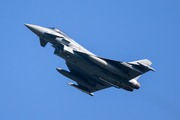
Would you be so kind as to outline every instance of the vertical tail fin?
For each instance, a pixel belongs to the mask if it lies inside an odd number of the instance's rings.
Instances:
[[[137,64],[140,63],[145,64],[149,66],[153,63],[147,59],[142,59],[144,60],[140,60],[131,62],[128,63],[139,65]]]
[[[134,62],[129,62],[129,64],[136,65],[141,66],[139,67],[145,68],[149,70],[155,71],[156,70],[152,68],[149,66],[153,63],[151,61],[147,59],[142,59],[144,60],[132,61]]]

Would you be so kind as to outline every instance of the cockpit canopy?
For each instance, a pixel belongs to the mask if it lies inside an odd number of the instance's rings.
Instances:
[[[63,32],[57,28],[53,27],[47,27],[50,29],[58,33],[59,33],[64,36],[68,38],[70,37]]]

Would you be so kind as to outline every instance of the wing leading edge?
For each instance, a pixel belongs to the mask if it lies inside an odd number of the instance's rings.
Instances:
[[[109,66],[109,70],[112,69],[116,69],[113,71],[119,71],[118,70],[122,72],[116,72],[118,73],[116,74],[120,73],[122,77],[128,80],[130,80],[139,76],[151,70],[154,71],[155,71],[154,69],[149,66],[153,63],[147,59],[140,60],[131,62],[124,62],[113,60],[108,59],[100,57],[95,56],[80,52],[76,51],[74,52],[78,54],[83,57],[84,57],[84,59],[88,60],[101,66],[103,66],[108,69]],[[98,58],[97,60],[99,59],[104,61],[100,62],[102,61],[95,62],[94,58],[93,60],[91,59],[95,57]],[[101,62],[100,64],[98,63]]]

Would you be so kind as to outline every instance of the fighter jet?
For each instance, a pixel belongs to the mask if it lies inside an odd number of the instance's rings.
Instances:
[[[37,26],[38,25],[25,24],[26,28],[27,27],[40,38],[40,46],[45,47],[47,43],[51,43],[53,48],[55,49],[54,54],[64,59],[69,70],[70,71],[67,71],[61,68],[56,68],[58,72],[76,82],[78,84],[71,83],[67,83],[67,84],[80,90],[81,91],[86,93],[92,96],[94,95],[93,92],[94,92],[111,87],[114,87],[120,89],[120,88],[128,91],[132,91],[135,89],[139,89],[140,85],[137,81],[138,78],[143,74],[151,70],[152,71],[156,71],[149,65],[153,64],[147,59],[146,59],[130,62],[125,62],[107,59],[105,58],[99,57],[87,50],[83,47],[77,43],[67,35],[65,33],[58,29],[53,27],[52,28]]]

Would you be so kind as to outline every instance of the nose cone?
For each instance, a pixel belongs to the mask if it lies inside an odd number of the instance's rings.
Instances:
[[[35,25],[27,24],[23,24],[27,27],[38,36],[42,35],[44,31],[43,27]]]

